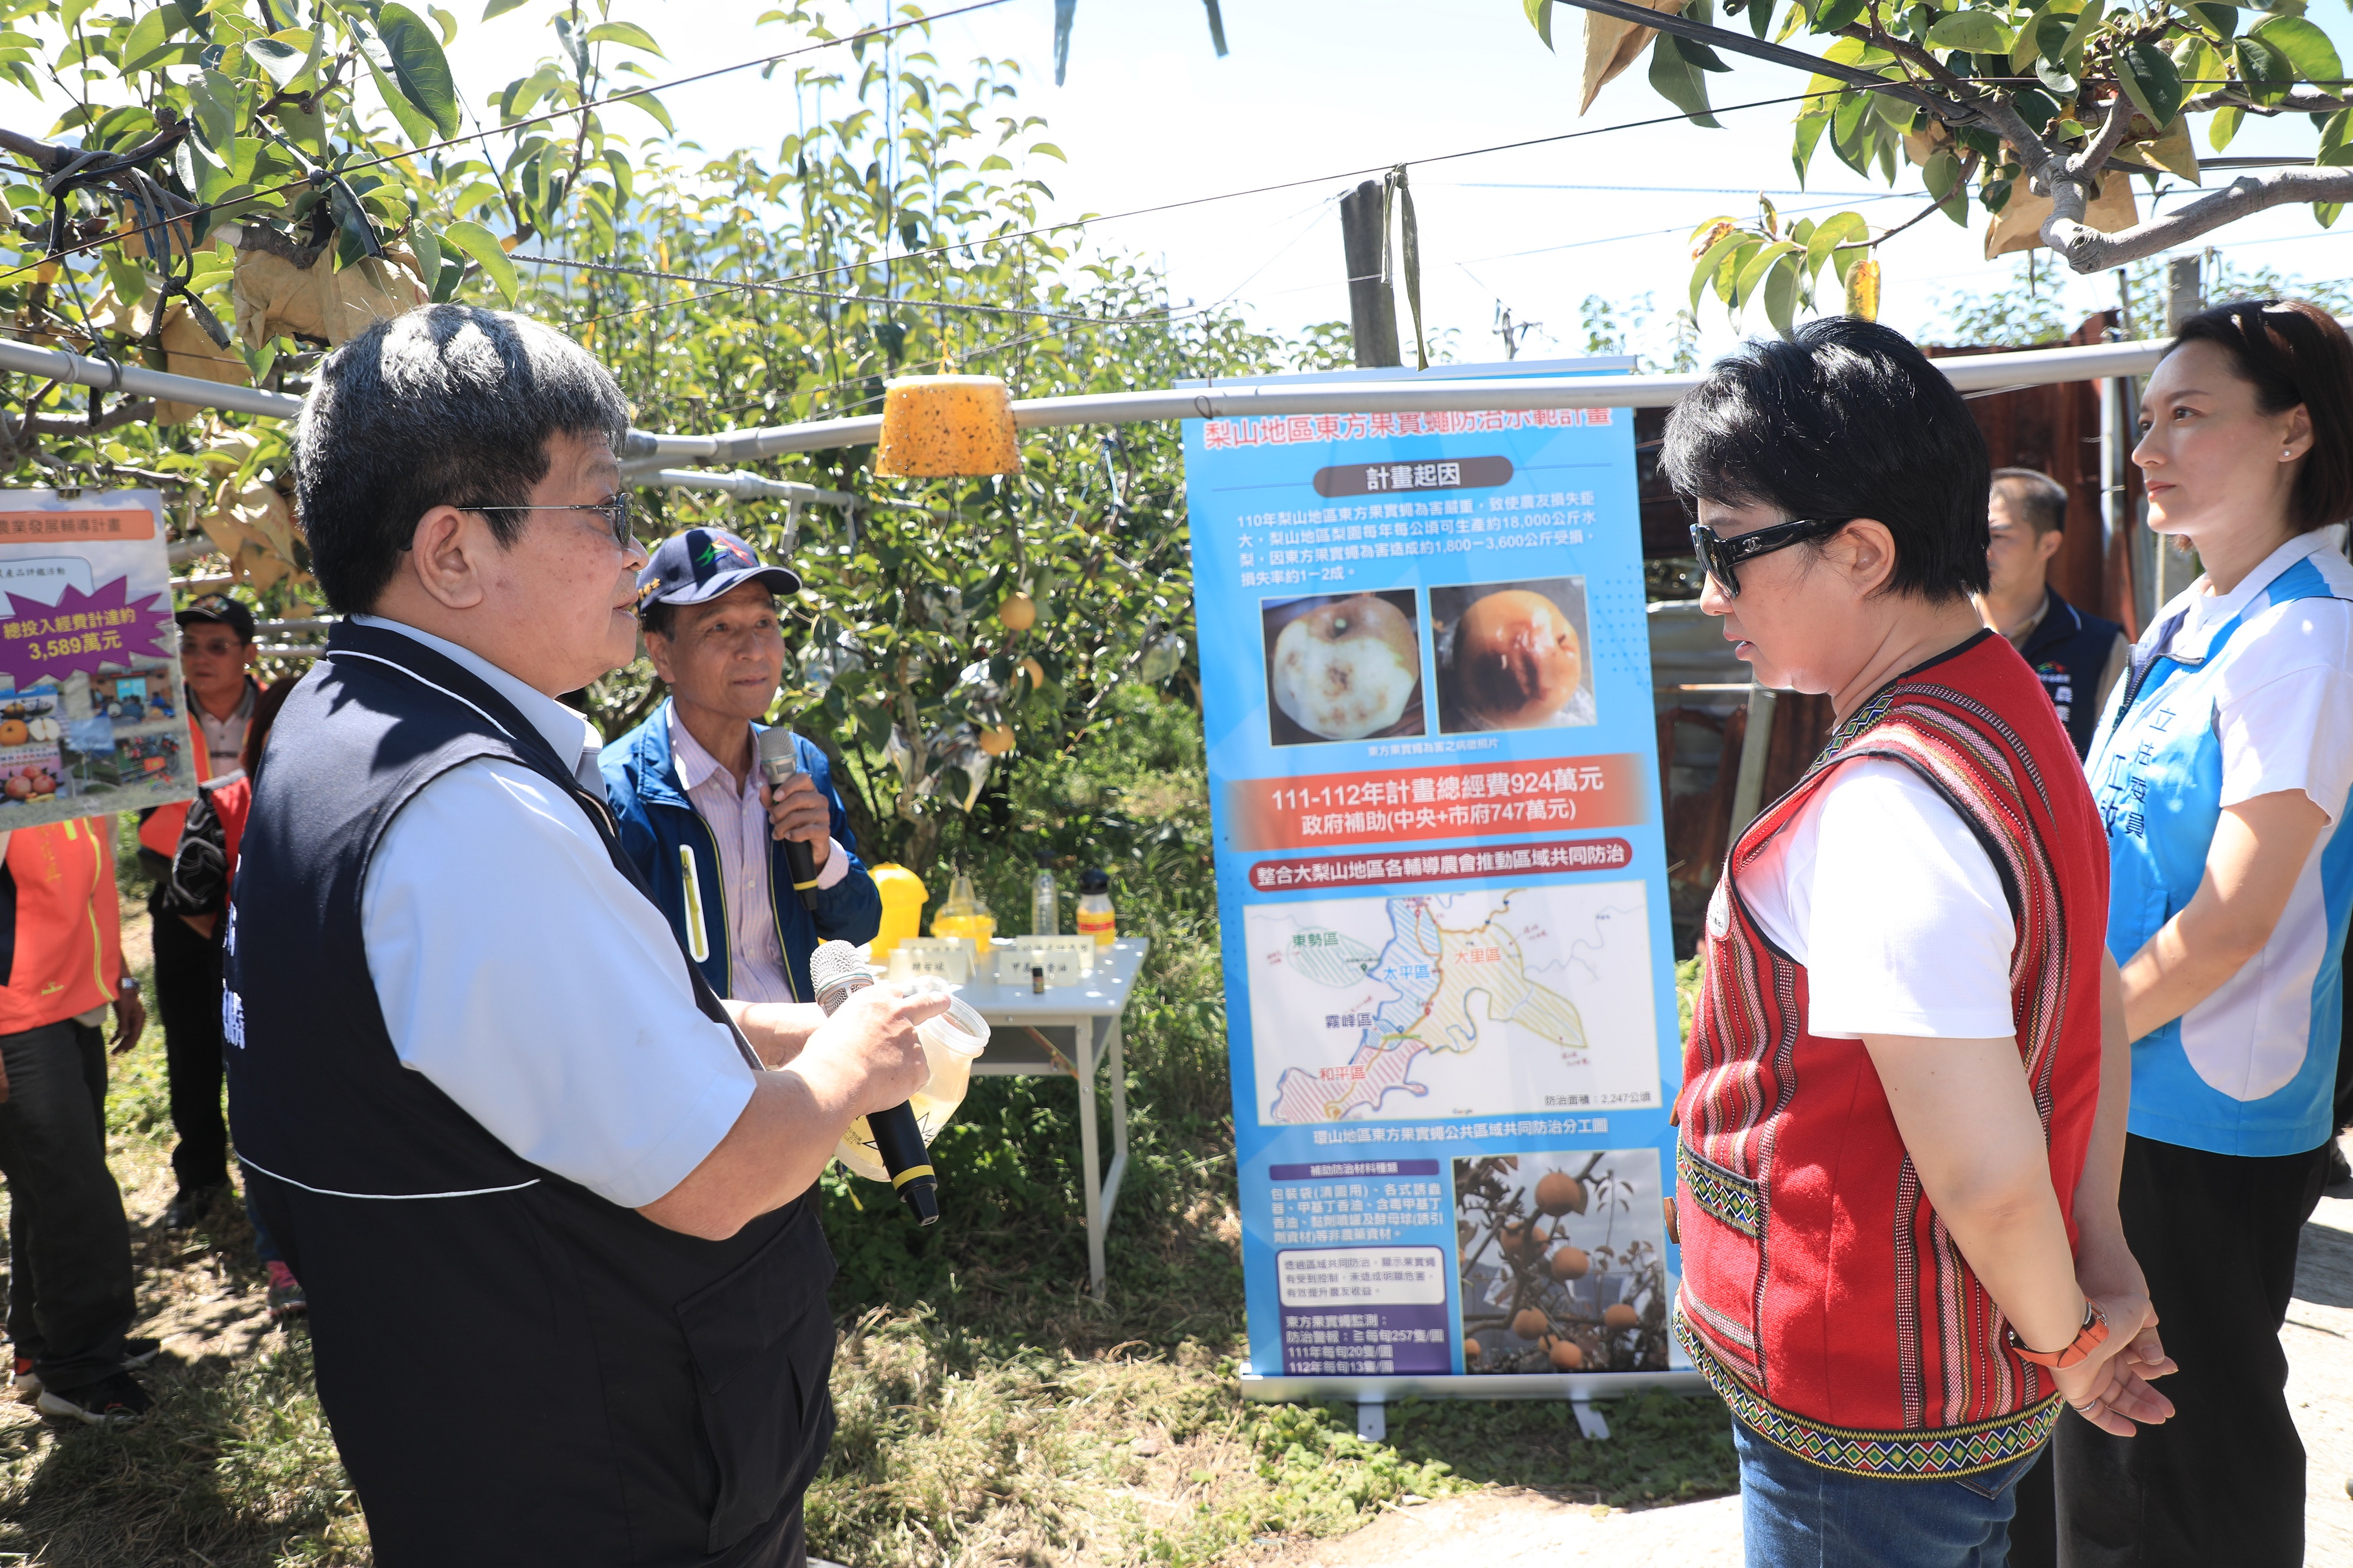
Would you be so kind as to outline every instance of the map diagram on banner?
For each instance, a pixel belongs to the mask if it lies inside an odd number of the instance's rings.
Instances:
[[[1651,1108],[1660,1105],[1655,1005],[1645,884],[1628,880],[1246,906],[1252,1036],[1261,1125]]]

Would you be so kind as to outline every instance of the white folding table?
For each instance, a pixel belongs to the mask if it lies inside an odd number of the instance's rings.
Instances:
[[[1144,938],[1122,939],[1097,952],[1093,973],[1072,984],[1034,993],[1029,987],[975,981],[954,989],[991,1025],[991,1043],[972,1068],[979,1076],[1071,1076],[1077,1080],[1091,1289],[1099,1300],[1106,1293],[1105,1226],[1127,1165],[1129,1141],[1122,1016],[1150,944]],[[1113,1150],[1108,1170],[1101,1165],[1094,1084],[1097,1067],[1108,1058]],[[1071,1030],[1072,1046],[1066,1054],[1047,1034]]]

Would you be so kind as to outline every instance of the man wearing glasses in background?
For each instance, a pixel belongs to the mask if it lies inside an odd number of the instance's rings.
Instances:
[[[798,1564],[804,1560],[799,1501],[829,1438],[830,1263],[810,1189],[852,1118],[901,1102],[925,1075],[913,1028],[945,1002],[872,986],[828,1020],[813,1005],[721,1002],[687,957],[622,851],[586,721],[556,700],[635,656],[638,546],[616,458],[628,409],[611,376],[575,343],[525,318],[444,304],[377,323],[322,363],[295,438],[301,507],[321,588],[346,620],[280,715],[241,850],[227,933],[225,1016],[233,1130],[265,1220],[308,1291],[319,1391],[383,1564]]]

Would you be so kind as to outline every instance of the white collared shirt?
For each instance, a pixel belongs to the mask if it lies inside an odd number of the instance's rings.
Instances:
[[[732,774],[695,739],[680,718],[675,700],[667,707],[667,721],[676,771],[688,797],[711,831],[720,865],[715,868],[726,917],[732,995],[745,1002],[788,1003],[802,1001],[790,982],[771,903],[772,831],[756,770],[747,770],[740,789]],[[816,880],[820,889],[832,888],[846,878],[849,860],[839,841],[829,841],[829,854]]]
[[[617,869],[582,806],[532,769],[482,758],[453,769],[419,789],[383,834],[363,885],[362,915],[369,973],[396,1053],[513,1152],[624,1206],[640,1207],[670,1192],[719,1144],[747,1104],[755,1082],[730,1032],[696,1008],[685,959],[665,917]],[[459,645],[380,616],[353,616],[353,622],[413,638],[491,684],[565,758],[584,758],[582,778],[594,779],[596,735],[583,717]]]

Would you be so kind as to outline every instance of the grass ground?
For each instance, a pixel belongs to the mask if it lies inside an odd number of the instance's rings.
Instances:
[[[842,1330],[833,1382],[840,1430],[808,1503],[812,1551],[857,1568],[1239,1563],[1304,1538],[1343,1532],[1401,1500],[1490,1487],[1530,1487],[1572,1501],[1632,1506],[1729,1491],[1736,1477],[1724,1412],[1715,1401],[1652,1394],[1611,1406],[1609,1442],[1583,1440],[1564,1404],[1411,1403],[1391,1407],[1387,1442],[1360,1441],[1346,1409],[1245,1404],[1231,1373],[1245,1351],[1222,1005],[1197,722],[1144,700],[1082,756],[1028,767],[987,818],[947,836],[946,854],[969,868],[1008,922],[1025,909],[1031,856],[1113,870],[1124,927],[1152,936],[1155,956],[1127,1016],[1134,1152],[1110,1236],[1110,1300],[1087,1296],[1071,1080],[979,1079],[961,1118],[935,1148],[945,1212],[935,1240],[913,1234],[876,1188],[828,1178],[826,1221],[842,1268],[833,1298]],[[305,1338],[269,1330],[243,1216],[226,1211],[195,1233],[170,1237],[158,1223],[171,1192],[161,1035],[117,1062],[109,1110],[113,1163],[133,1218],[144,1326],[168,1342],[150,1381],[164,1408],[146,1427],[121,1435],[52,1430],[23,1406],[0,1405],[0,1560],[58,1565],[367,1563],[366,1532],[311,1392]],[[146,916],[133,912],[125,935],[143,967]]]

